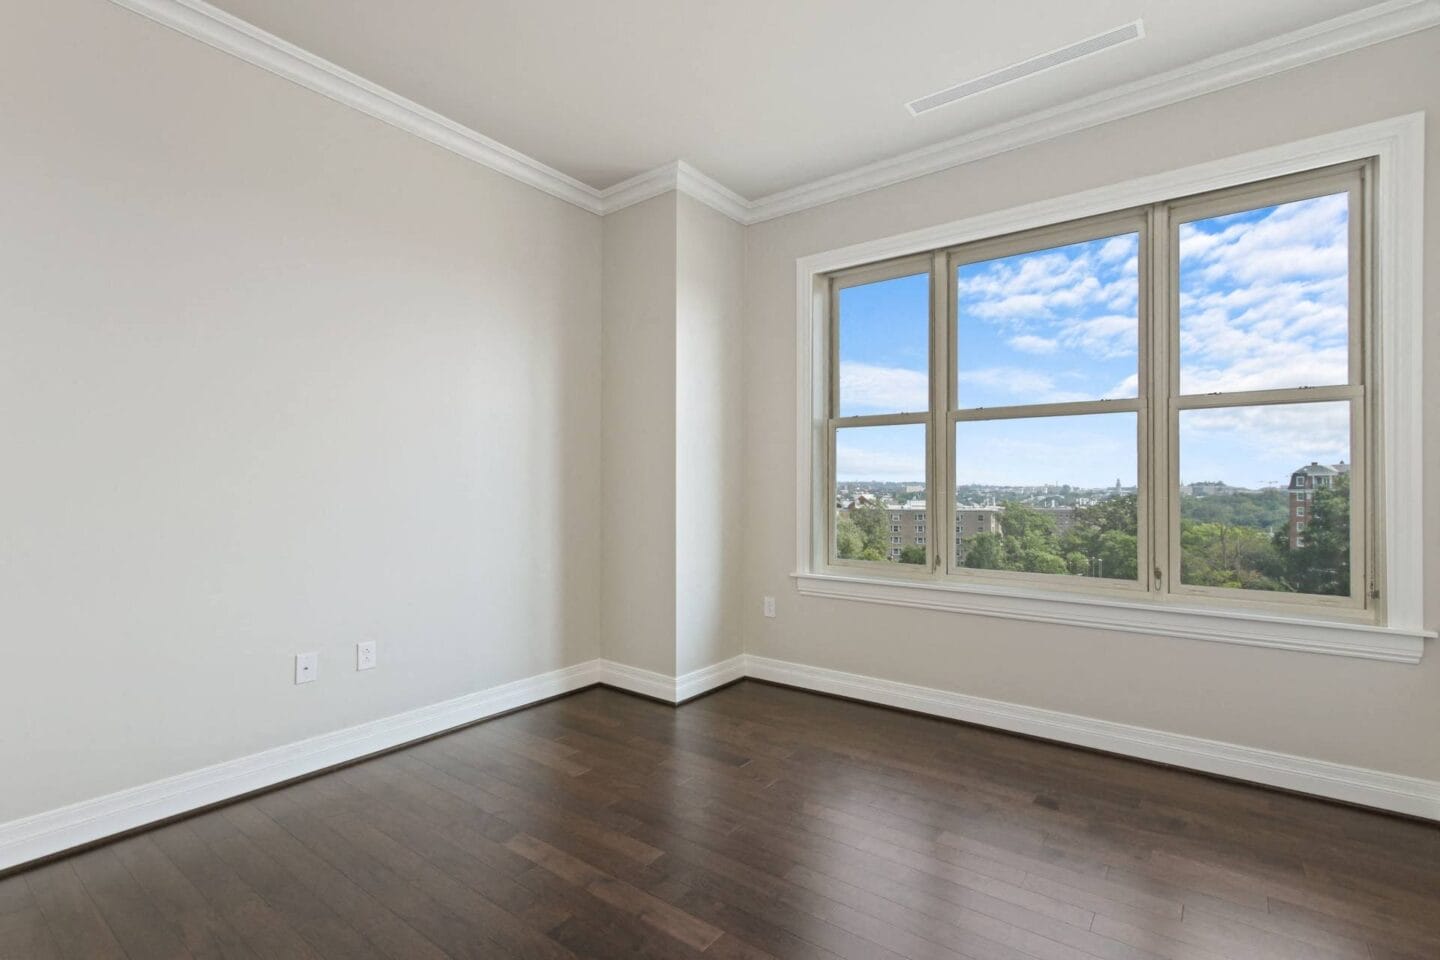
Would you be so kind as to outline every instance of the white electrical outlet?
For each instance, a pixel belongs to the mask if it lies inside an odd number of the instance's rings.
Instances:
[[[377,644],[374,640],[358,642],[356,646],[356,670],[362,671],[374,668],[377,663]]]
[[[318,678],[318,652],[296,654],[295,662],[295,681],[296,685],[312,682]]]
[[[776,617],[776,605],[774,596],[763,596],[763,615],[768,618],[772,618]]]

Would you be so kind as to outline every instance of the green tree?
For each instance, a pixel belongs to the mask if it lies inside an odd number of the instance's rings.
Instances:
[[[842,514],[838,517],[836,527],[836,552],[838,557],[848,559],[858,558],[864,549],[864,537],[856,523],[847,515]]]
[[[1203,497],[1181,497],[1181,520],[1218,523],[1264,530],[1271,530],[1285,523],[1288,512],[1288,492],[1279,488],[1256,491],[1238,491],[1228,495]]]
[[[847,517],[843,515],[837,520],[836,533],[836,555],[841,558],[874,561],[886,560],[887,524],[886,510],[878,506],[861,506],[850,509]]]
[[[1042,573],[1064,574],[1070,571],[1058,545],[1054,519],[1036,508],[1014,501],[1006,501],[1002,506],[999,534],[979,534],[970,541],[964,560],[964,566],[979,569],[995,569]]]
[[[1073,574],[1135,580],[1138,574],[1138,501],[1134,495],[1108,499],[1076,510],[1071,528],[1062,539],[1060,546],[1065,553],[1068,568]]]
[[[963,566],[975,569],[1006,569],[1003,541],[999,533],[979,533],[968,541],[963,560]]]
[[[1277,590],[1284,589],[1278,578],[1280,567],[1271,538],[1261,531],[1252,528],[1219,523],[1181,522],[1181,582],[1189,585],[1222,587],[1257,590]]]
[[[900,563],[921,565],[926,563],[928,559],[927,551],[925,547],[920,545],[910,545],[902,548],[900,552],[899,559]]]
[[[1339,475],[1331,486],[1317,488],[1308,504],[1309,509],[1303,534],[1303,546],[1289,550],[1289,528],[1285,527],[1283,540],[1278,534],[1273,545],[1282,553],[1284,572],[1281,577],[1283,588],[1305,593],[1346,597],[1350,592],[1350,483],[1348,475]]]

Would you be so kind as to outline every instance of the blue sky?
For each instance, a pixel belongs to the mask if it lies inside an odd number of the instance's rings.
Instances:
[[[1347,359],[1347,198],[1343,193],[1181,224],[1181,390],[1191,393],[1344,383]],[[955,345],[960,406],[984,407],[1136,396],[1138,355],[1138,237],[1123,234],[959,267],[955,280],[958,326]],[[841,415],[922,411],[926,408],[928,279],[924,274],[845,289],[840,294]],[[1133,484],[1135,419],[1131,414],[961,425],[957,442],[959,483],[1113,485],[1116,477]],[[1279,482],[1302,463],[1348,459],[1348,415],[1342,404],[1311,404],[1196,411],[1182,417],[1182,480],[1221,480],[1244,487]],[[924,473],[923,427],[844,429],[837,441],[840,480],[918,480]]]

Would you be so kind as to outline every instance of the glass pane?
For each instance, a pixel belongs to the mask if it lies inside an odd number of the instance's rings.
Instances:
[[[836,435],[836,509],[835,552],[839,559],[883,561],[917,564],[926,564],[933,535],[926,502],[926,427],[922,424],[891,426],[839,428]]]
[[[926,412],[929,408],[929,327],[930,305],[929,273],[919,274],[844,288],[838,293],[839,416]]]
[[[1189,222],[1180,225],[1180,392],[1187,394],[1348,384],[1349,254],[1348,194],[1342,193]]]
[[[1180,457],[1181,583],[1193,585],[1342,596],[1350,594],[1350,403],[1325,402],[1180,411],[1179,418]]]
[[[1131,233],[959,266],[957,272],[956,388],[959,408],[968,408],[1136,397],[1138,392],[1138,234]]]
[[[957,563],[964,567],[1135,580],[1138,573],[1137,415],[1133,413],[958,422],[955,429]]]

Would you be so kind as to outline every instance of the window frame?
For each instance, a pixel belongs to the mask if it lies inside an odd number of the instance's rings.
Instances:
[[[840,322],[839,297],[843,289],[923,274],[928,274],[930,307],[933,316],[936,293],[930,255],[923,254],[861,265],[850,270],[840,271],[831,277],[827,290],[828,342],[832,345],[827,362],[826,387],[826,438],[825,455],[827,482],[826,493],[831,513],[824,538],[824,554],[826,567],[845,572],[873,571],[906,578],[917,578],[930,572],[926,564],[905,564],[887,560],[875,561],[839,557],[836,540],[838,488],[839,483],[836,470],[837,442],[841,430],[871,427],[922,425],[925,430],[926,493],[927,499],[935,488],[933,475],[933,432],[928,411],[840,416],[841,405],[839,356]],[[928,339],[929,361],[928,388],[932,406],[934,401],[935,335],[932,322]],[[886,523],[893,526],[897,522],[887,517]],[[898,512],[886,509],[887,516]]]
[[[1373,543],[1379,532],[1366,466],[1372,462],[1369,440],[1373,411],[1367,386],[1374,380],[1370,332],[1375,311],[1370,295],[1372,217],[1374,205],[1368,200],[1376,169],[1371,158],[1208,192],[1163,203],[1157,211],[1167,238],[1168,269],[1158,273],[1155,298],[1167,304],[1150,363],[1162,379],[1160,389],[1166,396],[1162,435],[1156,434],[1176,484],[1156,487],[1156,522],[1168,524],[1168,551],[1164,572],[1171,597],[1281,609],[1292,608],[1380,623],[1382,597],[1371,596],[1378,554]],[[1181,576],[1180,497],[1175,495],[1180,471],[1180,413],[1193,410],[1308,404],[1342,402],[1349,404],[1351,484],[1350,539],[1350,590],[1346,597],[1244,590],[1185,584]],[[1179,230],[1183,223],[1342,193],[1348,194],[1348,275],[1347,384],[1181,394],[1180,350],[1170,348],[1180,337],[1180,269]]]
[[[798,426],[797,465],[796,586],[806,596],[927,608],[1000,617],[1410,663],[1418,662],[1433,631],[1424,627],[1423,539],[1417,524],[1405,521],[1401,506],[1423,502],[1421,388],[1423,213],[1415,201],[1424,184],[1423,115],[1412,114],[1042,201],[796,258],[796,282]],[[1162,603],[1143,597],[1088,596],[1078,591],[1037,588],[1033,584],[955,583],[933,577],[903,578],[892,564],[882,580],[858,570],[832,570],[819,543],[834,511],[834,496],[825,481],[826,443],[822,417],[828,380],[827,273],[871,263],[922,256],[963,244],[1370,158],[1376,163],[1370,217],[1375,229],[1367,251],[1375,316],[1369,336],[1376,366],[1367,429],[1377,456],[1363,478],[1387,534],[1370,562],[1381,596],[1373,623],[1335,609],[1316,615],[1313,608],[1263,609],[1190,597]],[[957,546],[952,509],[947,505],[942,539],[947,547]],[[927,476],[927,500],[940,487]]]
[[[1151,260],[1146,244],[1150,224],[1144,208],[1138,207],[949,247],[944,252],[947,266],[943,275],[946,294],[945,312],[947,376],[941,442],[946,443],[939,466],[944,472],[946,521],[952,525],[956,514],[954,432],[959,423],[1126,413],[1136,414],[1138,572],[1148,569],[1149,545],[1148,492],[1145,478],[1148,467],[1146,396],[1148,379],[1140,359],[1147,351],[1150,309],[1143,295]],[[1072,402],[959,408],[958,362],[959,320],[957,303],[948,295],[954,288],[957,270],[964,265],[1131,233],[1138,233],[1137,314],[1137,392],[1135,398],[1107,398]],[[936,544],[945,579],[954,582],[994,583],[998,585],[1039,585],[1045,588],[1130,597],[1147,592],[1142,577],[1135,582],[961,567],[955,561],[958,537],[950,550]]]

